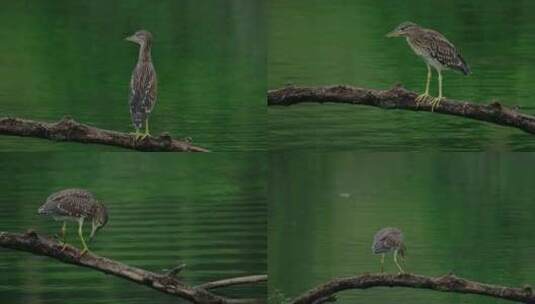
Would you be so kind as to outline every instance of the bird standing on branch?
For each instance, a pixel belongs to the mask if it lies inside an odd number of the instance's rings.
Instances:
[[[381,274],[384,270],[384,262],[386,253],[393,252],[394,261],[396,265],[399,269],[400,273],[404,273],[404,271],[399,264],[397,258],[398,254],[403,260],[406,252],[406,248],[404,244],[402,232],[397,228],[386,227],[380,230],[375,234],[372,246],[372,252],[375,254],[381,254]]]
[[[424,102],[429,100],[432,106],[432,112],[439,105],[441,100],[444,99],[442,92],[442,70],[453,69],[459,71],[468,76],[471,72],[470,68],[465,61],[456,47],[450,42],[439,32],[429,29],[423,28],[411,22],[404,22],[398,26],[395,30],[387,34],[387,37],[405,37],[409,45],[415,53],[423,58],[427,65],[428,72],[425,92],[416,98],[417,103]],[[431,67],[435,68],[438,74],[439,86],[439,97],[431,97],[429,94],[429,88],[432,75]]]
[[[148,118],[157,100],[157,78],[155,69],[151,57],[152,35],[149,31],[141,30],[126,38],[127,41],[133,42],[139,45],[139,52],[138,61],[132,73],[130,84],[130,94],[129,103],[132,122],[136,130],[135,134],[136,140],[145,138],[150,135],[149,130]],[[139,132],[145,122],[145,133]]]
[[[63,245],[62,251],[66,246],[65,238],[66,228],[66,221],[74,221],[78,222],[78,234],[83,246],[82,255],[89,251],[83,236],[83,225],[85,220],[91,220],[92,224],[92,230],[90,236],[90,241],[92,240],[96,232],[107,224],[108,218],[107,208],[100,202],[95,199],[92,193],[83,189],[66,189],[61,191],[54,193],[48,197],[46,201],[38,210],[38,214],[52,216],[57,221],[63,221],[63,225],[61,231],[61,237]]]

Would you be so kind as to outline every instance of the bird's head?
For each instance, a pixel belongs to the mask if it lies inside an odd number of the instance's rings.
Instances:
[[[386,37],[405,37],[409,35],[415,30],[419,27],[415,23],[409,22],[403,22],[391,32],[386,35]]]
[[[108,215],[107,208],[101,203],[97,203],[97,205],[95,213],[93,220],[93,225],[90,237],[90,241],[95,236],[96,232],[102,228],[107,224],[108,220]]]
[[[125,39],[125,40],[130,41],[136,43],[140,45],[144,45],[149,44],[152,40],[152,34],[149,32],[145,30],[141,30],[139,31],[138,31],[134,34],[126,38]]]

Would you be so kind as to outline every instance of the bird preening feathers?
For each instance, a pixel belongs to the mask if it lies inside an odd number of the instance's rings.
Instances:
[[[384,262],[386,253],[393,252],[394,261],[396,265],[400,271],[400,273],[404,273],[404,271],[398,262],[398,256],[403,260],[405,256],[406,252],[406,247],[404,243],[403,235],[400,229],[391,227],[387,227],[380,230],[375,234],[372,246],[372,252],[375,254],[381,254],[381,272],[385,271],[384,270]]]
[[[88,251],[88,247],[83,236],[83,225],[85,220],[90,220],[92,224],[92,228],[90,236],[90,241],[93,239],[97,231],[104,227],[108,221],[108,214],[107,209],[102,202],[95,199],[92,193],[86,190],[73,188],[74,189],[65,189],[52,194],[47,198],[45,203],[38,209],[38,214],[43,215],[52,216],[57,221],[62,221],[63,225],[61,231],[61,240],[63,244],[63,251],[66,246],[65,238],[66,230],[66,221],[73,221],[78,222],[78,234],[83,246],[82,255]]]
[[[438,106],[443,98],[442,89],[442,70],[451,69],[459,71],[468,76],[471,72],[470,68],[462,56],[457,48],[440,33],[434,30],[421,27],[411,22],[404,22],[391,32],[387,34],[387,37],[405,37],[409,45],[416,54],[424,59],[427,65],[428,72],[425,92],[416,98],[417,103],[425,102],[429,101],[432,106],[432,111]],[[433,97],[429,95],[429,88],[432,75],[431,66],[437,71],[439,83],[439,97]]]
[[[132,123],[135,129],[135,134],[136,139],[143,139],[150,135],[148,122],[149,116],[153,109],[157,99],[157,78],[155,69],[151,59],[152,36],[150,32],[144,30],[140,30],[133,35],[126,38],[127,41],[133,42],[139,45],[139,53],[137,63],[132,73],[130,84],[130,93],[129,104]],[[145,123],[145,130],[143,134],[139,132]]]

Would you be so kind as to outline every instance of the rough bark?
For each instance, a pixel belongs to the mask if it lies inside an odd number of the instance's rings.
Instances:
[[[164,134],[158,137],[148,137],[142,140],[136,141],[132,134],[124,133],[108,130],[96,128],[76,121],[70,118],[64,118],[58,122],[50,123],[18,118],[5,117],[0,119],[0,135],[10,135],[41,138],[57,141],[70,141],[75,142],[101,144],[114,146],[141,151],[198,152],[209,152],[206,149],[194,146],[190,142],[173,139],[168,135]]]
[[[68,246],[62,252],[62,245],[55,240],[47,237],[38,235],[31,230],[24,234],[4,232],[0,232],[0,247],[23,251],[38,255],[47,256],[65,263],[90,268],[108,274],[125,279],[138,284],[143,285],[167,294],[182,298],[196,304],[249,304],[264,303],[264,299],[233,299],[214,294],[205,288],[199,287],[192,287],[168,273],[157,273],[134,267],[109,259],[99,256],[91,252],[86,253],[81,257],[80,250],[74,247]],[[251,276],[244,278],[236,278],[228,279],[243,283]],[[256,280],[249,283],[263,282],[266,280]],[[237,285],[235,284],[229,284],[226,286]],[[211,284],[217,284],[217,281]]]
[[[432,112],[431,105],[427,103],[417,104],[415,100],[417,93],[409,91],[399,85],[389,90],[379,90],[353,87],[349,86],[305,87],[292,87],[268,91],[268,105],[273,106],[277,105],[286,106],[308,102],[325,103],[325,102],[372,106],[384,109],[396,109]],[[531,134],[535,134],[535,117],[504,106],[498,102],[487,104],[479,104],[466,101],[459,101],[444,99],[433,111],[439,113],[453,115],[520,129]]]
[[[341,291],[351,289],[366,289],[374,287],[403,287],[436,290],[435,291],[482,295],[496,298],[524,303],[535,303],[535,295],[531,287],[527,286],[523,288],[513,288],[488,284],[472,281],[449,274],[438,277],[430,277],[413,274],[364,274],[354,277],[336,278],[312,289],[292,301],[293,304],[302,304],[323,303],[335,299],[334,294]]]

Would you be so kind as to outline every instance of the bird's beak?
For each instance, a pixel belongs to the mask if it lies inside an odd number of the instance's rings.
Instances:
[[[400,35],[400,33],[396,31],[393,31],[391,32],[387,34],[386,33],[386,37],[390,38],[395,37],[399,37]]]
[[[130,36],[124,39],[127,41],[133,42],[137,42],[134,35]]]

